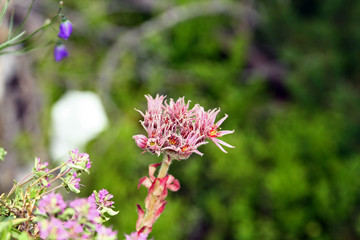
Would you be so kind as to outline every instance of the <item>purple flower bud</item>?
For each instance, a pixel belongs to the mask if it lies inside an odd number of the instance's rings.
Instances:
[[[59,37],[64,39],[67,40],[70,36],[72,32],[72,25],[70,21],[66,19],[65,21],[64,19],[60,25],[59,29],[60,29],[58,36]]]
[[[69,55],[66,49],[65,45],[61,44],[57,45],[56,44],[54,51],[54,57],[57,62],[59,62],[65,58]]]

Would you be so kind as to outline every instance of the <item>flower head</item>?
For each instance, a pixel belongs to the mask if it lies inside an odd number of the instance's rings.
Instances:
[[[51,193],[49,194],[44,196],[39,202],[39,208],[38,206],[39,211],[43,214],[55,214],[59,212],[63,212],[66,207],[66,203],[64,202],[62,196],[59,194]]]
[[[61,44],[57,44],[54,49],[54,57],[57,62],[59,62],[65,58],[67,58],[69,55],[66,49],[65,45]]]
[[[80,219],[84,218],[92,222],[93,223],[100,223],[100,214],[94,201],[92,197],[88,197],[90,198],[84,198],[76,199],[68,204],[75,210],[75,214],[74,218],[76,219]]]
[[[72,177],[70,177],[69,184],[70,185],[74,187],[74,188],[79,190],[80,188],[80,183],[81,179],[79,178],[77,178],[77,174],[76,172],[72,174]]]
[[[86,234],[83,234],[84,232],[83,226],[77,221],[71,220],[69,220],[65,222],[64,221],[63,225],[68,232],[69,234],[69,238],[72,239],[88,239]]]
[[[190,108],[190,101],[186,102],[184,97],[180,98],[176,101],[170,99],[169,103],[165,101],[165,96],[158,95],[154,98],[149,95],[146,95],[148,110],[144,113],[138,110],[137,111],[144,117],[144,121],[140,121],[142,125],[147,132],[147,136],[143,135],[137,135],[133,136],[136,143],[140,148],[153,154],[159,155],[162,153],[169,155],[173,158],[179,159],[187,159],[193,153],[204,155],[198,149],[199,146],[207,143],[206,139],[211,139],[223,152],[227,153],[222,146],[233,147],[218,138],[235,131],[220,131],[219,127],[227,117],[227,115],[215,123],[216,116],[221,109],[214,109],[206,112],[203,107],[197,104],[192,108]]]
[[[230,145],[223,141],[219,139],[218,138],[228,134],[230,134],[234,132],[234,130],[231,130],[219,131],[220,126],[228,116],[227,114],[221,119],[217,122],[215,124],[215,120],[217,115],[220,111],[220,109],[216,109],[210,110],[206,112],[204,110],[201,106],[197,105],[196,108],[197,108],[196,112],[197,116],[196,118],[197,124],[205,136],[213,141],[223,152],[227,153],[221,145],[223,145],[230,148],[234,148],[234,146]]]
[[[91,168],[91,163],[92,163],[89,158],[89,154],[85,153],[79,153],[78,149],[74,149],[76,150],[70,151],[70,158],[68,161],[70,167],[81,170],[85,170],[86,171]]]
[[[94,201],[98,206],[103,207],[111,207],[114,203],[114,202],[109,200],[113,198],[113,195],[109,193],[106,189],[103,189],[98,192],[98,194],[95,190],[91,195],[90,197],[93,198]]]
[[[34,170],[38,172],[41,171],[49,172],[47,171],[50,169],[46,168],[49,164],[48,162],[42,163],[41,162],[40,158],[36,157],[35,160],[35,165]]]
[[[72,32],[72,25],[70,21],[65,18],[64,17],[61,23],[59,28],[59,32],[58,37],[62,38],[66,40],[69,38]]]

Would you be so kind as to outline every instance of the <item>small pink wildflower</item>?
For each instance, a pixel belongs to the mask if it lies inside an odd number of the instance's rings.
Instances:
[[[73,220],[69,220],[63,223],[64,228],[68,231],[70,240],[71,239],[89,239],[85,237],[87,236],[82,234],[84,231],[83,226],[78,222]]]
[[[218,138],[228,134],[230,134],[234,132],[234,130],[230,131],[229,130],[221,131],[218,130],[220,126],[228,116],[227,114],[221,119],[216,123],[215,122],[216,117],[217,115],[220,111],[220,109],[216,109],[210,110],[206,112],[204,110],[201,106],[197,105],[196,108],[197,108],[196,112],[197,116],[196,118],[197,122],[196,123],[200,129],[201,131],[206,137],[211,139],[223,152],[227,153],[221,145],[222,145],[226,146],[230,148],[234,148],[234,146],[232,146],[225,142],[219,139]]]
[[[219,127],[227,117],[227,115],[215,123],[216,116],[221,109],[214,109],[206,112],[203,107],[197,104],[190,110],[190,101],[186,102],[183,96],[176,101],[171,98],[168,104],[165,100],[165,96],[157,95],[154,99],[149,95],[145,95],[148,102],[148,108],[146,112],[137,111],[143,116],[144,120],[140,121],[142,125],[147,132],[147,136],[143,135],[137,135],[133,136],[136,143],[140,148],[153,154],[159,155],[162,153],[169,155],[173,158],[179,159],[187,159],[193,152],[201,156],[204,154],[197,150],[199,146],[207,143],[206,139],[212,140],[223,152],[227,153],[222,146],[235,148],[218,138],[234,132],[234,130],[219,131]]]
[[[79,153],[79,151],[80,150],[76,149],[70,152],[70,156],[69,163],[70,163],[76,166],[81,168],[85,168],[90,169],[91,167],[91,162],[89,158],[89,154],[85,153]]]
[[[98,205],[98,207],[104,208],[102,207],[112,207],[114,203],[114,202],[109,200],[113,198],[113,195],[109,193],[106,189],[101,189],[97,194],[95,190],[94,193],[92,193],[90,197],[94,200],[93,201]]]
[[[74,201],[70,202],[70,207],[71,207],[75,210],[75,214],[74,218],[77,219],[85,218],[94,223],[100,223],[101,219],[100,218],[100,214],[94,201],[92,197],[90,195],[90,197],[86,199],[86,198],[75,199]]]
[[[72,185],[74,188],[79,189],[80,189],[80,183],[81,179],[79,178],[77,178],[77,174],[75,171],[69,181],[69,185]]]
[[[69,234],[65,229],[62,221],[52,216],[49,220],[43,220],[38,223],[39,231],[40,229],[40,238],[43,239],[48,239],[65,240],[70,238]]]
[[[66,207],[67,206],[62,197],[60,194],[53,193],[49,193],[51,194],[46,195],[39,201],[39,205],[38,210],[39,208],[40,213],[45,214],[54,214],[59,212],[63,212]]]
[[[36,157],[35,162],[36,160],[35,167],[35,171],[42,171],[49,172],[47,171],[50,169],[46,168],[49,164],[48,162],[42,163],[41,164],[40,158]]]

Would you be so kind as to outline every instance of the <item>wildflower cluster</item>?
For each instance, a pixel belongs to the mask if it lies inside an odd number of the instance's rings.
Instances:
[[[84,198],[76,199],[67,203],[66,204],[60,194],[51,193],[43,197],[39,202],[38,210],[35,213],[40,239],[109,239],[107,240],[116,239],[117,233],[102,225],[105,217],[101,211],[98,204],[96,203],[95,198],[99,197],[95,191],[89,198]],[[108,192],[104,188],[102,191]]]
[[[119,213],[112,209],[114,204],[110,199],[114,197],[107,190],[103,189],[98,192],[94,191],[92,195],[86,199],[77,199],[71,202],[66,203],[60,194],[55,194],[54,191],[61,187],[76,193],[80,192],[80,177],[83,172],[90,173],[91,163],[88,153],[80,153],[77,149],[70,152],[70,158],[53,169],[48,168],[49,164],[46,162],[41,162],[40,158],[35,158],[33,171],[18,183],[17,182],[6,197],[4,193],[0,197],[0,221],[3,227],[5,225],[11,229],[10,236],[14,238],[18,238],[19,231],[24,232],[29,237],[39,237],[43,239],[87,239],[95,237],[98,239],[115,239],[116,233],[100,224],[110,219],[108,216],[113,216]]]
[[[162,153],[170,156],[174,159],[187,159],[193,153],[204,155],[196,149],[202,145],[207,143],[206,140],[210,139],[224,152],[226,152],[222,145],[232,148],[234,147],[219,139],[219,138],[227,134],[233,133],[235,131],[220,131],[219,127],[228,116],[226,115],[215,124],[216,117],[221,109],[216,109],[205,111],[204,108],[197,104],[191,109],[189,109],[190,100],[186,104],[183,96],[177,100],[170,99],[169,105],[165,100],[165,96],[156,95],[155,99],[147,94],[148,108],[144,115],[142,111],[136,110],[144,117],[144,121],[140,121],[142,125],[147,132],[147,136],[143,135],[136,135],[133,137],[139,147],[153,154],[157,154],[158,156]]]
[[[146,152],[158,155],[163,154],[164,158],[161,163],[151,164],[149,167],[149,177],[144,177],[140,179],[138,187],[144,185],[148,190],[148,194],[145,200],[145,211],[141,206],[137,204],[138,218],[136,225],[136,231],[129,235],[125,235],[126,240],[146,240],[155,222],[164,210],[166,203],[165,199],[168,193],[168,189],[172,191],[177,191],[180,187],[179,181],[167,173],[170,165],[173,159],[182,160],[187,159],[193,153],[204,155],[198,149],[199,146],[206,144],[207,139],[212,140],[222,151],[227,153],[223,146],[235,148],[218,138],[234,132],[229,130],[220,131],[220,126],[228,116],[226,115],[215,123],[216,116],[221,109],[216,109],[205,111],[204,108],[197,104],[193,108],[189,109],[190,101],[185,102],[184,96],[175,101],[172,98],[168,104],[165,100],[165,96],[158,95],[154,98],[149,95],[145,95],[148,102],[148,107],[146,113],[136,110],[143,116],[144,120],[140,121],[142,125],[147,132],[147,136],[140,134],[133,137],[137,145]],[[160,165],[156,178],[154,174]]]

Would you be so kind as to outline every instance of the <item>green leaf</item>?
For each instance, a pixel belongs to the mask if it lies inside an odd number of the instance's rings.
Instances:
[[[0,161],[4,161],[4,158],[7,153],[4,149],[0,147]]]
[[[28,234],[27,232],[23,232],[19,235],[18,240],[31,240],[31,238]]]
[[[35,198],[35,197],[38,193],[38,189],[36,188],[31,188],[30,193],[30,198],[33,198],[31,199]]]
[[[115,211],[110,208],[104,208],[105,212],[109,214],[110,216],[114,216],[119,213],[119,211]]]

